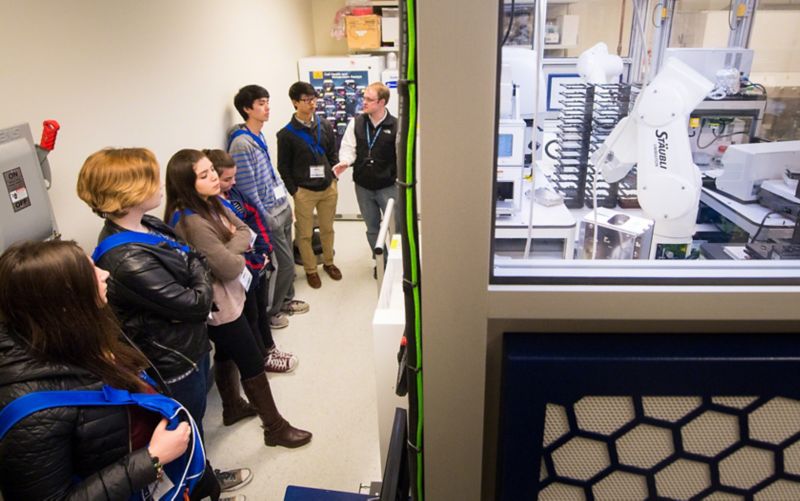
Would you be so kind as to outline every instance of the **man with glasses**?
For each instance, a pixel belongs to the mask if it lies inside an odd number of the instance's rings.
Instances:
[[[321,280],[317,271],[317,261],[312,247],[313,223],[313,213],[316,208],[323,255],[323,270],[334,280],[341,280],[343,274],[334,263],[334,234],[333,225],[338,197],[337,182],[331,168],[338,163],[335,132],[328,121],[315,118],[317,96],[314,88],[308,82],[296,82],[289,88],[289,96],[296,111],[287,125],[277,133],[278,147],[278,169],[288,192],[294,197],[296,242],[300,253],[308,284],[315,289],[321,287]]]
[[[377,82],[369,85],[364,91],[363,112],[350,121],[343,137],[339,151],[340,163],[334,166],[334,173],[337,177],[349,166],[353,165],[353,177],[358,204],[364,221],[367,227],[366,236],[374,257],[374,251],[383,213],[390,198],[397,198],[397,189],[395,185],[397,166],[395,143],[397,131],[397,121],[386,109],[390,94],[388,89],[383,83]]]

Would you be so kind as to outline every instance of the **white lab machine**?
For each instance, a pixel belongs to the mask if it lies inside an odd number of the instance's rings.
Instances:
[[[526,123],[522,119],[501,119],[498,126],[497,157],[497,192],[496,215],[500,217],[510,216],[521,208],[522,192],[522,184],[524,173],[524,147]]]
[[[679,60],[715,84],[717,80],[717,74],[720,70],[735,69],[744,76],[749,76],[752,66],[754,49],[736,48],[671,48],[666,49],[664,55],[665,60],[671,57]]]
[[[524,119],[534,119],[534,105],[538,80],[537,75],[536,52],[531,49],[520,47],[513,47],[503,46],[502,51],[502,60],[500,90],[500,118],[507,118],[517,117]],[[516,102],[512,105],[512,95],[516,95]]]
[[[742,144],[729,146],[722,157],[723,173],[715,179],[716,189],[739,201],[744,203],[757,201],[759,189],[764,181],[781,179],[786,172],[800,173],[800,141],[785,141],[777,142]]]

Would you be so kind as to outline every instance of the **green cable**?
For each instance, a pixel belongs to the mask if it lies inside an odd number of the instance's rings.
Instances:
[[[416,101],[416,34],[414,0],[406,0],[408,25],[408,61],[406,79],[409,84],[409,126],[407,135],[406,152],[406,220],[411,269],[411,282],[416,284],[413,288],[415,343],[415,357],[417,368],[422,366],[421,330],[421,303],[419,286],[418,253],[414,229],[416,218],[414,213],[413,194],[414,179],[415,173],[414,164],[416,144],[416,122],[417,118]],[[422,448],[423,436],[423,380],[422,371],[418,369],[416,373],[417,405],[418,413],[415,445],[417,458],[417,492],[419,501],[424,500],[424,468]]]

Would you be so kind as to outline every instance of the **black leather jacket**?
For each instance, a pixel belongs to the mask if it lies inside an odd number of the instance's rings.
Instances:
[[[105,253],[96,264],[110,273],[107,296],[108,301],[127,335],[132,339],[159,371],[162,378],[168,380],[197,368],[197,363],[210,349],[206,324],[213,300],[211,281],[205,258],[193,251],[185,254],[174,249],[165,243],[156,246],[139,243],[129,243],[114,248]],[[154,217],[145,215],[142,224],[174,239],[178,240],[170,227]],[[107,220],[97,241],[126,230]]]
[[[129,418],[127,406],[113,407],[60,407],[37,412],[18,422],[0,442],[0,490],[5,500],[124,500],[156,480],[156,471],[145,448],[133,452],[129,450]],[[33,359],[9,334],[5,326],[0,323],[0,409],[21,396],[33,391],[99,389],[101,384],[98,378],[82,369],[64,365],[46,364]]]

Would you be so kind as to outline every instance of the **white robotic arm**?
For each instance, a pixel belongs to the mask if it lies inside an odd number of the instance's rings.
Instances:
[[[712,83],[694,70],[676,59],[670,57],[653,80],[641,93],[631,114],[619,122],[608,138],[592,157],[593,162],[608,182],[621,180],[633,166],[637,164],[637,185],[639,202],[644,212],[655,221],[653,244],[650,257],[664,257],[671,245],[690,244],[694,231],[702,183],[699,170],[692,160],[687,128],[688,116],[714,87]]]
[[[621,57],[613,54],[609,54],[607,44],[600,42],[583,52],[579,57],[577,63],[577,69],[579,74],[583,81],[590,84],[607,84],[619,82],[623,69],[623,63]]]

